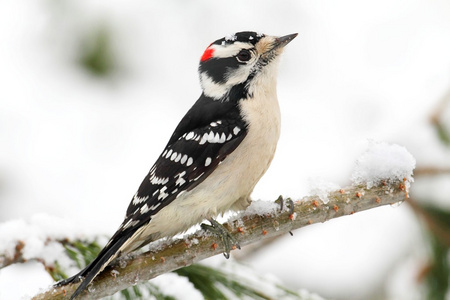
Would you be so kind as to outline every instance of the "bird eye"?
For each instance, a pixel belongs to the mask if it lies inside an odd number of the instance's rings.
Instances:
[[[251,54],[249,50],[244,49],[239,52],[236,57],[239,62],[246,62],[250,60],[251,56]]]

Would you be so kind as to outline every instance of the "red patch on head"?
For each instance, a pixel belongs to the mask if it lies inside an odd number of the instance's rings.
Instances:
[[[208,47],[204,52],[201,58],[201,60],[202,62],[207,60],[211,58],[213,55],[214,49],[210,47]]]

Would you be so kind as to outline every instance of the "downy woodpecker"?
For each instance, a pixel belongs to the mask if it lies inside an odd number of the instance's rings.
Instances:
[[[124,221],[94,261],[73,277],[58,283],[60,285],[83,280],[70,299],[77,297],[112,260],[163,237],[171,237],[206,219],[210,220],[214,229],[220,225],[212,218],[229,210],[244,210],[250,203],[250,195],[259,180],[269,167],[275,152],[280,133],[280,112],[276,92],[277,70],[280,55],[285,45],[295,38],[297,34],[276,37],[254,32],[240,32],[215,41],[207,47],[200,59],[199,72],[201,86],[203,91],[200,97],[181,120],[168,142],[165,148],[152,167],[129,204]],[[229,256],[230,246],[227,237],[221,237],[226,246],[225,255]]]

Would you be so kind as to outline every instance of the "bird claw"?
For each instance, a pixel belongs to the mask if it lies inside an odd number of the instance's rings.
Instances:
[[[282,212],[283,211],[285,202],[286,202],[286,205],[289,209],[289,213],[290,215],[294,213],[294,203],[292,199],[288,198],[286,200],[280,195],[276,201],[275,202],[280,204],[280,212]]]
[[[236,240],[224,226],[219,223],[215,220],[211,218],[209,221],[212,225],[202,224],[201,225],[202,229],[209,231],[216,235],[218,235],[221,239],[224,246],[224,252],[223,254],[227,260],[230,256],[230,253],[234,245],[237,249],[241,249],[240,245],[238,244]]]
[[[285,201],[281,195],[280,195],[276,201],[274,202],[280,204],[280,213],[283,212],[284,207],[284,203],[287,202],[286,205],[289,209],[289,216],[293,215],[294,211],[294,203],[292,199],[288,198]],[[289,231],[289,233],[292,237],[293,235],[292,231]]]

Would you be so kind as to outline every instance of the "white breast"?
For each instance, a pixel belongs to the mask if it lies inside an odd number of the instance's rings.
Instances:
[[[154,216],[142,236],[158,233],[162,236],[172,236],[207,218],[213,217],[230,209],[244,209],[249,203],[249,197],[255,186],[268,168],[274,156],[280,133],[280,111],[276,94],[276,70],[271,70],[270,66],[256,78],[252,86],[253,98],[241,100],[241,111],[244,117],[249,124],[247,135],[235,151],[228,156],[216,169],[213,173],[195,188],[188,192],[182,194],[169,205],[164,208]],[[277,64],[273,64],[275,69]]]

